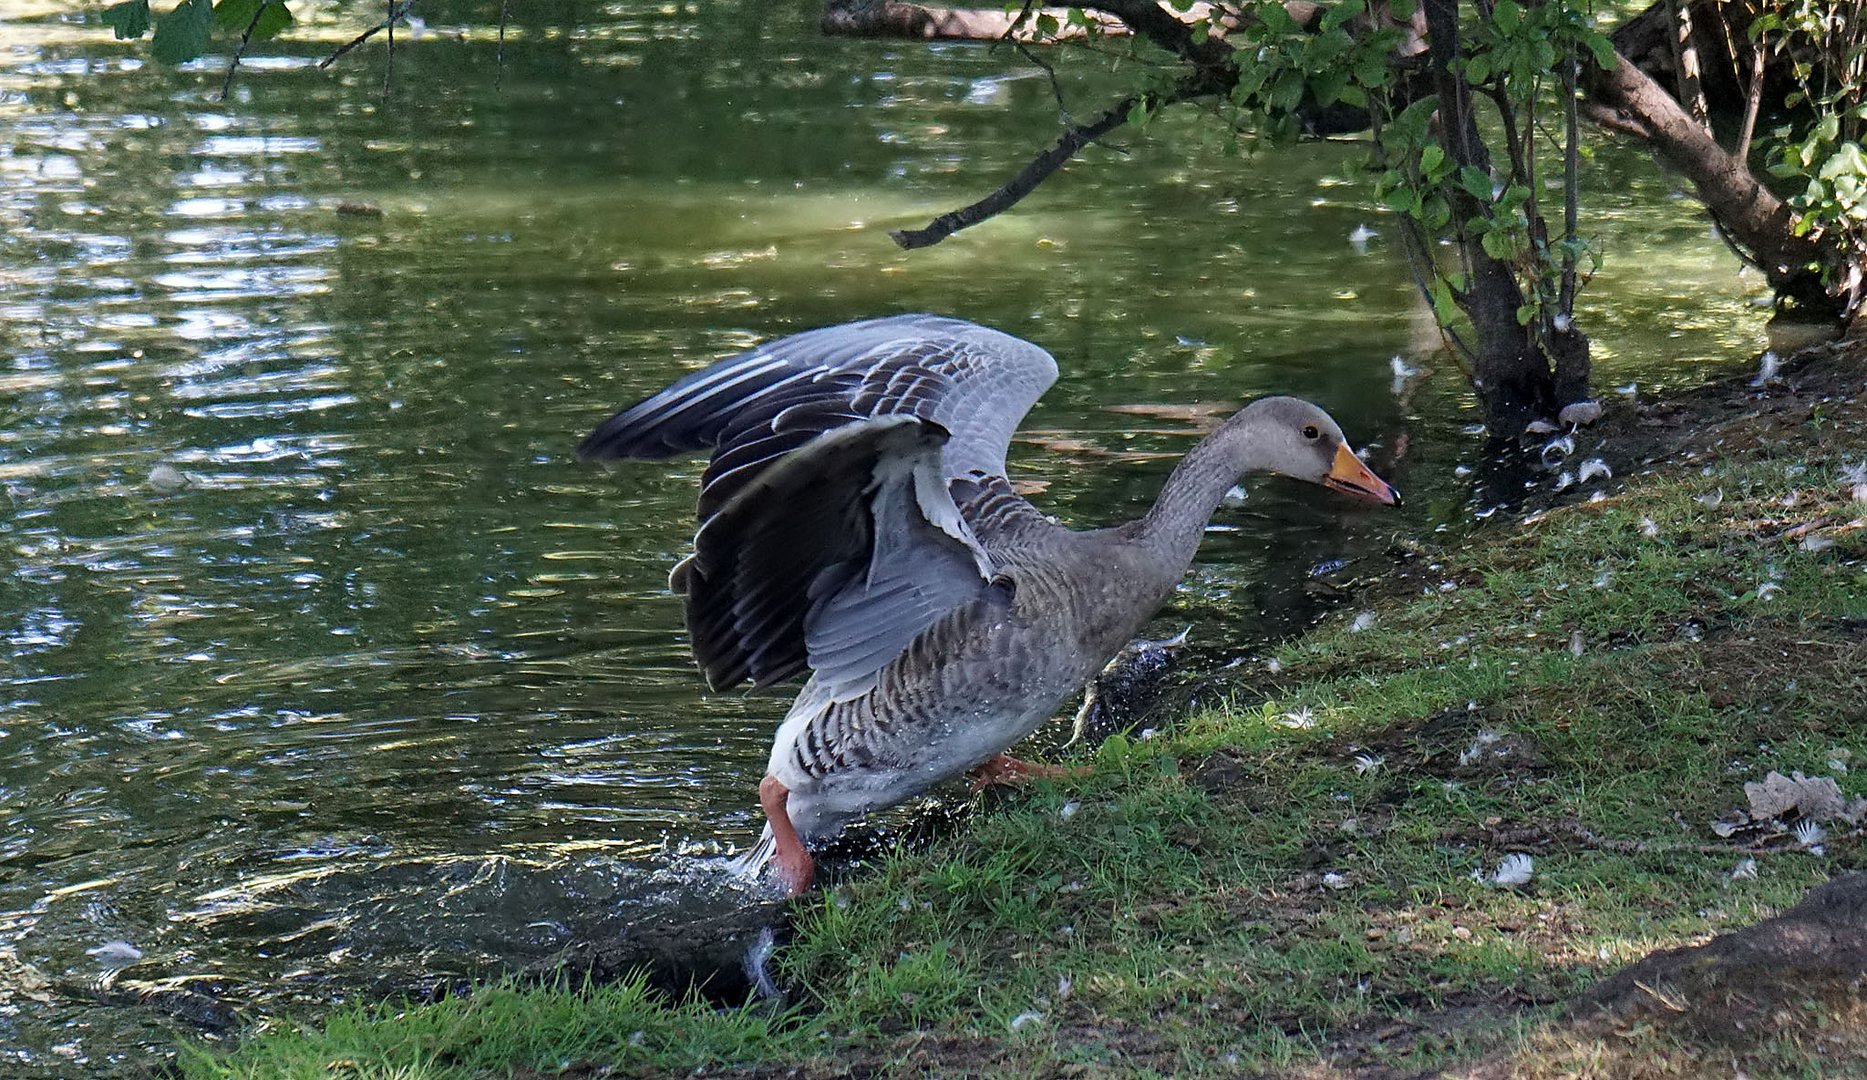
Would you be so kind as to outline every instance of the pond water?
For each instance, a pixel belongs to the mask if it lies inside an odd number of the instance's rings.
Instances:
[[[1357,225],[1386,231],[1347,145],[1230,156],[1182,117],[1090,150],[1015,211],[928,252],[900,253],[885,234],[982,195],[1056,135],[1052,87],[1015,53],[976,46],[822,40],[813,4],[550,4],[552,22],[516,24],[499,67],[484,5],[433,3],[423,37],[400,42],[386,97],[382,49],[368,46],[324,72],[314,62],[373,16],[338,5],[248,62],[222,105],[218,60],[163,72],[58,1],[0,0],[0,619],[11,657],[0,675],[0,1074],[96,1076],[145,1064],[190,1025],[126,1001],[147,989],[187,987],[259,1020],[479,974],[697,902],[759,825],[753,793],[784,698],[703,695],[664,576],[686,546],[699,461],[590,469],[570,449],[606,413],[715,358],[796,329],[884,313],[930,309],[996,325],[1051,348],[1064,373],[1013,450],[1014,468],[1066,520],[1101,525],[1138,514],[1205,416],[1267,391],[1315,397],[1413,500],[1391,513],[1269,480],[1217,521],[1181,604],[1160,617],[1222,658],[1311,617],[1303,572],[1428,530],[1464,503],[1452,465],[1477,453],[1471,401],[1420,315],[1388,236],[1351,246]],[[1758,347],[1762,312],[1693,207],[1636,155],[1605,151],[1590,162],[1591,222],[1610,259],[1588,293],[1603,385],[1689,381]],[[1120,84],[1081,59],[1064,64],[1072,105],[1087,115]],[[1436,372],[1400,394],[1390,383],[1394,355]]]

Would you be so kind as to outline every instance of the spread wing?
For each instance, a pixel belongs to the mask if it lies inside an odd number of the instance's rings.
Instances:
[[[675,569],[670,585],[685,596],[694,652],[711,685],[720,689],[750,678],[757,687],[780,682],[809,666],[842,698],[867,692],[880,669],[940,615],[991,592],[992,562],[963,520],[947,487],[953,480],[1005,475],[1004,450],[1023,415],[1056,378],[1056,363],[1044,350],[1018,338],[956,319],[911,314],[800,333],[703,369],[606,421],[578,447],[587,459],[656,458],[707,448],[714,453],[703,478],[694,555]]]

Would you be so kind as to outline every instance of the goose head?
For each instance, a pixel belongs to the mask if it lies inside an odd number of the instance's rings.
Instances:
[[[1397,505],[1401,499],[1398,491],[1371,471],[1353,451],[1336,422],[1320,407],[1295,397],[1270,397],[1252,403],[1231,421],[1249,432],[1256,469],[1321,485],[1346,494],[1385,505]]]

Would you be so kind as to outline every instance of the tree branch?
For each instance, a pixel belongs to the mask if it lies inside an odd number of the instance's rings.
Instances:
[[[377,33],[393,26],[394,22],[403,17],[415,4],[418,0],[405,0],[390,9],[385,19],[362,33],[335,51],[317,65],[321,69],[327,68],[342,56],[363,44]]]
[[[241,35],[239,43],[230,61],[221,90],[216,100],[222,102],[226,101],[235,74],[259,20],[273,0],[261,0]]]
[[[1663,161],[1690,180],[1719,225],[1768,276],[1774,289],[1804,298],[1820,295],[1819,275],[1809,275],[1808,267],[1820,261],[1821,249],[1811,239],[1792,235],[1790,209],[1752,175],[1744,162],[1723,149],[1708,130],[1696,122],[1682,105],[1623,55],[1618,55],[1615,68],[1604,71],[1590,66],[1584,78],[1587,94],[1581,108],[1591,119],[1611,129],[1631,132],[1645,141]]]
[[[1195,41],[1193,27],[1155,0],[1095,0],[1083,6],[1115,16],[1136,33],[1203,69],[1229,67],[1233,48],[1221,35],[1209,35],[1202,41]],[[1188,18],[1206,19],[1212,13],[1204,4],[1188,12]]]
[[[1143,94],[1126,98],[1090,122],[1068,128],[1054,145],[1037,156],[1009,181],[983,198],[967,206],[941,215],[921,229],[892,230],[889,235],[902,248],[910,250],[932,246],[960,230],[982,222],[1018,203],[1083,147],[1126,123],[1135,107],[1153,109],[1176,99],[1162,99],[1157,95]]]

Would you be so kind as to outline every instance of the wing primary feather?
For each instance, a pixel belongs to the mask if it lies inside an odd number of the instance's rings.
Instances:
[[[709,447],[694,553],[670,572],[670,588],[685,596],[691,644],[709,684],[721,689],[749,679],[761,687],[815,667],[825,702],[873,684],[878,671],[944,615],[988,593],[993,561],[955,502],[950,482],[963,480],[979,491],[988,478],[1003,477],[1005,448],[1019,420],[1056,376],[1056,363],[1042,348],[993,330],[937,315],[902,315],[806,331],[703,368],[604,421],[578,447],[589,458],[659,458]]]

